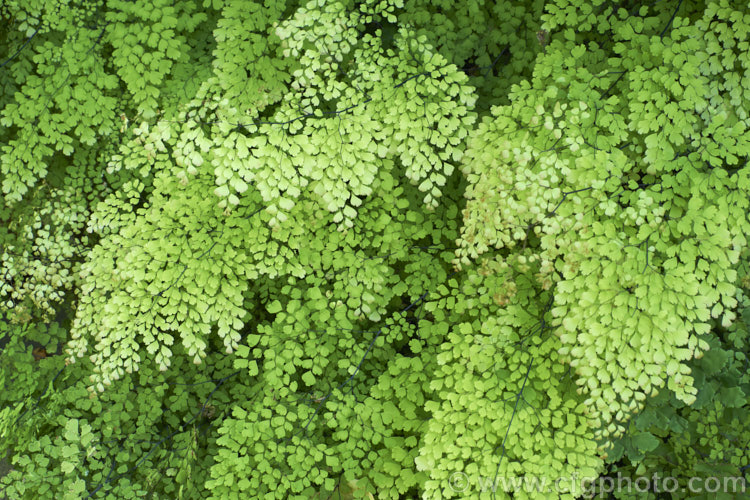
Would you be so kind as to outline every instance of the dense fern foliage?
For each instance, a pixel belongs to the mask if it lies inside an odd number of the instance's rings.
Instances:
[[[0,457],[7,455],[11,469],[0,481],[0,492],[13,499],[145,498],[384,498],[743,498],[744,489],[713,489],[708,479],[743,483],[750,464],[750,256],[746,234],[750,233],[750,10],[743,0],[628,1],[266,0],[11,0],[0,4],[0,425]],[[674,478],[673,489],[607,489],[607,479]],[[508,478],[542,479],[547,489],[507,488]]]

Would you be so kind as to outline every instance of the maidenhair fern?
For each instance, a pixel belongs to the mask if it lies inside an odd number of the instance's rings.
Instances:
[[[371,0],[245,2],[224,0],[82,2],[19,0],[0,5],[0,219],[0,456],[9,455],[11,470],[0,482],[8,498],[576,498],[588,493],[584,488],[538,491],[501,488],[509,478],[561,480],[661,474],[685,486],[691,477],[739,478],[748,471],[747,289],[750,127],[750,15],[742,1],[639,2]]]

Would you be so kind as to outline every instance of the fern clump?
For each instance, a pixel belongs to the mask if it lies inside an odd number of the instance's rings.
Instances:
[[[19,0],[0,5],[0,189],[0,384],[0,456],[9,455],[11,470],[0,481],[8,498],[575,498],[605,491],[585,487],[596,479],[653,474],[673,477],[683,489],[692,478],[741,478],[747,469],[747,253],[750,134],[750,17],[744,4],[727,0],[650,5],[562,0],[543,2],[409,0],[233,2],[222,0],[84,2]],[[509,487],[516,480],[537,482],[547,489]]]

